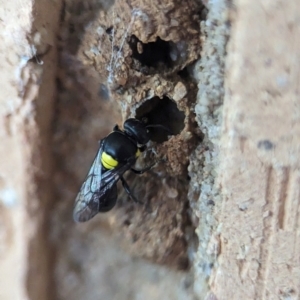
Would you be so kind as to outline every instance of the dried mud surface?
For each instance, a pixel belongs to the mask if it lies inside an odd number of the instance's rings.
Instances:
[[[187,195],[188,190],[187,167],[190,153],[201,140],[202,136],[196,125],[193,107],[196,97],[197,87],[190,76],[190,65],[200,57],[201,41],[199,37],[202,6],[194,1],[188,1],[183,7],[179,1],[154,1],[150,3],[139,1],[94,2],[66,1],[61,20],[62,24],[59,38],[60,56],[60,69],[58,75],[58,85],[59,89],[55,125],[54,143],[57,168],[54,178],[57,187],[56,196],[58,200],[53,206],[53,214],[51,240],[56,248],[55,281],[59,287],[58,298],[66,299],[72,295],[69,287],[92,271],[98,279],[103,271],[110,267],[105,262],[103,268],[95,267],[96,261],[101,260],[102,254],[109,260],[123,261],[122,257],[114,259],[110,247],[123,249],[125,258],[129,254],[135,257],[141,257],[158,264],[166,265],[172,269],[186,270],[189,266],[187,239],[193,239],[193,228],[189,219]],[[142,176],[128,174],[127,178],[134,193],[139,199],[143,199],[144,205],[136,204],[129,200],[123,189],[119,188],[119,200],[116,207],[109,213],[97,216],[88,223],[75,225],[72,219],[72,211],[75,197],[98,147],[97,141],[110,132],[117,122],[120,126],[127,117],[147,117],[151,119],[156,112],[160,116],[158,121],[167,126],[177,134],[164,143],[153,142],[138,163],[139,168],[155,160],[163,160],[150,172]],[[175,282],[188,278],[189,274],[171,272],[168,279],[162,281],[156,289],[161,290],[171,277]],[[178,286],[188,298],[191,291],[190,284]],[[112,269],[116,281],[124,275],[117,275],[117,269]],[[64,278],[69,278],[71,285],[67,283]],[[152,134],[160,139],[158,132]],[[142,264],[133,260],[133,265]],[[158,54],[164,48],[163,55]]]

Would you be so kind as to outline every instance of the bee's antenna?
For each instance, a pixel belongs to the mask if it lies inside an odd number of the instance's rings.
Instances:
[[[158,128],[162,129],[166,131],[170,134],[173,135],[173,132],[168,128],[162,125],[158,124],[154,124],[150,125],[147,125],[146,128]]]

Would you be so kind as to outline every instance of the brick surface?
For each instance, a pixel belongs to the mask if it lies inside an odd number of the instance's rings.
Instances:
[[[232,31],[228,49],[223,131],[221,142],[221,161],[219,181],[222,187],[223,197],[223,204],[220,221],[222,225],[220,262],[214,282],[214,292],[218,299],[298,299],[300,294],[299,287],[300,278],[299,263],[300,234],[299,227],[299,199],[300,103],[299,95],[300,7],[295,1],[245,1],[236,1],[232,11]]]
[[[0,223],[0,300],[48,299],[48,288],[50,280],[48,269],[48,249],[46,239],[47,208],[51,198],[51,166],[49,145],[51,121],[53,108],[56,61],[56,49],[55,32],[57,28],[60,1],[40,1],[36,4],[32,1],[0,1],[0,34],[1,38],[0,53],[0,88],[1,92],[0,107]]]

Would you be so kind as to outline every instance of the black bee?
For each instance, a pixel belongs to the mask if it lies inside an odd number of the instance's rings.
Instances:
[[[122,176],[128,169],[137,174],[142,174],[153,167],[155,163],[141,170],[137,170],[133,168],[134,165],[141,152],[145,150],[150,138],[149,127],[161,128],[170,131],[162,125],[146,125],[145,122],[132,118],[126,120],[123,126],[123,130],[119,129],[118,125],[115,126],[110,134],[100,141],[100,147],[85,180],[75,201],[73,217],[76,222],[84,222],[89,220],[100,212],[106,212],[110,210],[115,206],[117,199],[117,183],[119,179],[128,195],[136,202],[140,202],[133,196],[127,183]]]

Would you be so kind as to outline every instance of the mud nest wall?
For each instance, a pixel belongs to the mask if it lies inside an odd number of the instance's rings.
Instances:
[[[51,224],[51,239],[56,249],[55,279],[59,298],[94,297],[95,294],[108,299],[114,294],[130,292],[125,286],[128,279],[119,270],[118,264],[122,264],[129,273],[139,272],[146,282],[153,271],[162,272],[157,287],[146,287],[142,294],[150,299],[154,293],[162,293],[166,287],[171,296],[180,291],[186,297],[193,297],[191,281],[192,254],[197,243],[189,207],[188,195],[189,179],[187,167],[191,153],[202,140],[203,136],[196,123],[194,108],[196,103],[197,85],[192,73],[195,62],[199,59],[202,46],[200,24],[207,12],[206,8],[198,1],[188,1],[183,7],[180,1],[156,1],[149,3],[136,1],[117,1],[113,3],[66,1],[61,19],[61,32],[59,36],[60,64],[58,83],[59,88],[54,138],[55,156],[59,164],[55,174],[57,199],[69,199],[54,203]],[[160,124],[168,128],[170,132],[150,128],[151,141],[137,164],[140,168],[156,160],[161,162],[148,173],[140,177],[128,173],[126,177],[135,196],[143,201],[144,205],[134,204],[120,186],[117,206],[111,212],[97,217],[85,224],[75,225],[71,217],[75,196],[97,150],[97,141],[110,132],[116,123],[120,124],[129,117],[146,118],[148,123],[154,125]],[[105,285],[93,293],[89,293],[90,286],[109,271],[113,277],[109,290]],[[92,283],[74,289],[70,289],[83,278]],[[173,292],[169,284],[181,281]],[[112,252],[110,247],[121,248],[123,252]],[[138,282],[131,285],[135,291],[138,287]],[[147,259],[142,268],[140,258]],[[168,279],[161,278],[168,271]],[[124,288],[114,288],[115,283]],[[100,266],[102,259],[108,261]],[[136,278],[132,276],[130,281],[134,282]],[[148,263],[156,263],[155,268]]]

